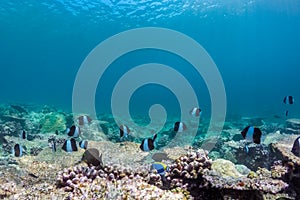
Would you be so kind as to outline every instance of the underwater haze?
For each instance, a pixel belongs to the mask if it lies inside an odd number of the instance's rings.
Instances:
[[[68,0],[36,0],[14,1],[0,1],[0,56],[1,76],[0,81],[1,89],[0,98],[2,103],[9,103],[13,102],[52,105],[68,110],[72,110],[72,95],[74,82],[78,71],[83,61],[96,46],[110,37],[127,30],[146,27],[158,27],[171,29],[182,33],[192,38],[200,44],[212,58],[221,74],[225,88],[227,100],[227,114],[247,116],[283,115],[286,109],[282,99],[287,95],[292,95],[295,99],[295,105],[289,107],[289,115],[295,117],[300,115],[299,99],[300,73],[300,1],[296,0],[285,1],[281,0],[224,0],[194,1],[190,0],[160,1],[145,0],[141,1],[91,0],[78,1]],[[210,116],[211,98],[203,78],[192,67],[190,63],[171,53],[153,49],[146,49],[132,52],[122,56],[112,63],[99,82],[95,98],[97,112],[102,113],[110,112],[110,99],[114,86],[122,75],[135,66],[147,63],[161,63],[176,69],[189,81],[196,93],[204,115]],[[149,107],[153,104],[163,104],[167,111],[175,114],[179,109],[179,103],[175,96],[168,88],[154,84],[141,86],[133,95],[130,101],[131,112],[139,114],[148,113]]]
[[[1,0],[0,5],[0,172],[0,199],[186,199],[204,200],[219,199],[237,199],[241,200],[258,199],[300,199],[300,0],[95,0]]]

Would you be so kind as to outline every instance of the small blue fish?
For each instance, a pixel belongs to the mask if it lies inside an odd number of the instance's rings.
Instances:
[[[23,149],[21,145],[19,144],[15,144],[12,153],[13,151],[13,155],[16,157],[21,157],[23,154]]]
[[[80,133],[81,135],[81,131],[80,128],[74,125],[72,126],[66,130],[66,131],[68,135],[68,136],[76,138],[79,137]]]
[[[202,111],[200,108],[198,108],[194,107],[190,112],[190,114],[194,117],[199,117],[201,115]]]
[[[156,169],[154,170],[158,171],[156,172],[162,176],[164,176],[167,171],[168,173],[169,169],[164,163],[158,162],[156,162],[152,164],[150,168],[150,170]]]
[[[85,149],[87,149],[88,143],[88,141],[87,140],[83,140],[79,142],[79,144],[80,148]]]
[[[143,139],[141,145],[140,144],[140,149],[143,151],[150,151],[154,149],[155,148],[154,143],[157,137],[157,134],[155,134],[152,140],[152,138]]]
[[[130,132],[130,128],[129,130],[128,126],[124,125],[121,125],[119,128],[120,135],[121,139],[123,137],[128,137],[128,136]]]
[[[294,104],[294,100],[293,96],[285,96],[283,100],[284,104]]]
[[[253,142],[257,144],[260,144],[261,140],[262,133],[260,129],[256,127],[252,126],[247,126],[246,129],[245,127],[241,133],[244,139],[245,139],[250,142]]]
[[[186,130],[187,128],[184,122],[175,122],[174,127],[174,132],[182,132]]]
[[[92,122],[92,118],[91,117],[86,115],[81,115],[83,116],[79,116],[77,120],[78,124],[81,126],[86,125],[88,125]]]
[[[51,142],[51,146],[52,152],[56,152],[56,142],[52,140]]]
[[[62,148],[64,151],[69,152],[78,151],[77,145],[76,144],[76,140],[73,138],[66,140],[63,145]]]
[[[27,134],[25,130],[21,130],[20,133],[20,138],[23,139],[27,139]]]
[[[50,149],[51,147],[52,152],[56,152],[56,138],[54,137],[52,137],[48,139],[48,145]]]

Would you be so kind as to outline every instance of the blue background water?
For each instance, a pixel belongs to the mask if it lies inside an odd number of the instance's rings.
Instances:
[[[0,1],[0,58],[1,74],[0,83],[1,87],[0,102],[16,102],[48,104],[71,110],[72,100],[72,90],[77,71],[85,58],[92,49],[101,42],[119,32],[139,27],[155,26],[173,29],[181,32],[193,38],[203,46],[213,59],[221,73],[226,89],[229,114],[254,115],[266,115],[283,114],[285,110],[282,100],[285,95],[293,95],[296,101],[294,106],[290,106],[290,116],[300,116],[299,98],[300,72],[300,1],[295,0],[285,1],[237,1],[231,0],[191,1],[187,0],[167,1],[112,1],[108,0],[102,1],[89,0],[84,1],[62,0],[44,1],[26,0],[28,1]],[[188,64],[170,54],[156,51],[138,52],[119,58],[103,78],[102,83],[105,87],[100,88],[97,92],[96,99],[98,112],[108,112],[110,104],[110,95],[115,83],[124,71],[135,65],[150,62],[164,63],[175,68],[186,67],[179,72],[187,76],[200,98],[200,105],[208,114],[210,109],[210,98],[202,78],[198,76],[193,76],[194,72]],[[178,106],[176,99],[167,89],[153,85],[148,85],[137,91],[132,98],[133,107],[137,112],[144,111],[150,104],[159,102],[167,106],[167,110],[175,112]],[[128,68],[117,67],[125,64]]]

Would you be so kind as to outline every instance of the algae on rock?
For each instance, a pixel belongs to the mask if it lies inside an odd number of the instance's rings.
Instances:
[[[50,113],[45,115],[43,119],[42,118],[40,122],[41,126],[41,132],[46,133],[51,132],[55,132],[56,130],[61,131],[65,130],[66,128],[66,121],[64,115],[58,113],[54,113],[52,112]]]

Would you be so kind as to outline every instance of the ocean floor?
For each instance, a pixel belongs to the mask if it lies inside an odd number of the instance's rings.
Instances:
[[[209,121],[201,118],[197,133],[191,145],[176,145],[171,147],[166,144],[175,137],[173,130],[173,121],[167,121],[164,129],[158,133],[158,138],[155,144],[155,149],[146,153],[139,148],[143,139],[151,136],[154,130],[145,130],[145,134],[139,134],[133,128],[127,138],[120,138],[119,129],[114,120],[113,116],[106,114],[100,115],[87,125],[79,126],[81,131],[80,135],[76,142],[88,140],[88,148],[97,148],[102,155],[103,164],[99,166],[92,166],[81,160],[85,150],[78,147],[78,151],[67,152],[62,149],[65,140],[69,139],[66,129],[71,127],[81,115],[68,113],[49,106],[10,104],[2,104],[0,110],[0,199],[167,199],[291,199],[300,199],[300,158],[295,156],[291,151],[294,141],[300,134],[300,119],[289,119],[273,116],[267,118],[263,117],[231,116],[227,118],[222,132],[213,149],[209,152],[201,148],[202,144],[211,139],[206,133]],[[247,143],[241,135],[241,131],[249,124],[260,128],[263,134],[261,144]],[[162,176],[155,170],[150,170],[150,166],[155,162],[162,162],[167,165],[169,170]],[[22,156],[16,157],[13,151],[15,144],[22,146]],[[136,123],[146,124],[147,120],[140,116]],[[20,134],[24,129],[27,138],[21,138]],[[51,146],[51,141],[56,143],[56,152]],[[189,134],[183,132],[179,134]]]

